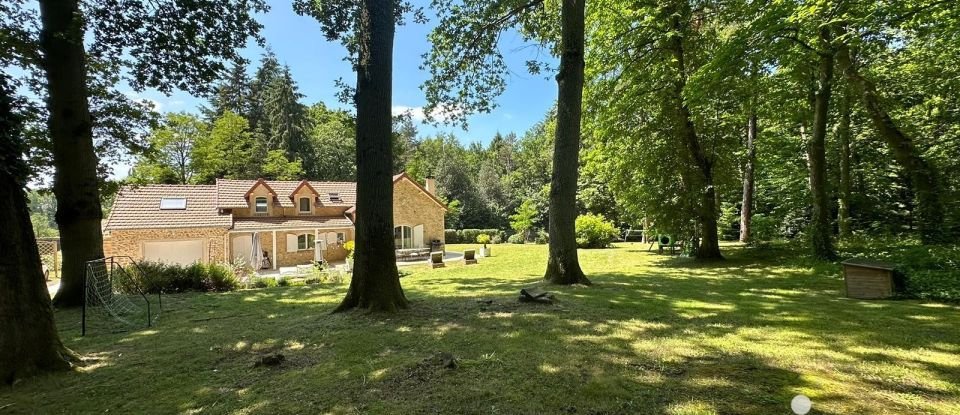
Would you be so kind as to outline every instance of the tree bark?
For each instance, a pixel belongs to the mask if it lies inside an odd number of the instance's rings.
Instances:
[[[839,238],[848,238],[851,234],[850,202],[851,198],[851,130],[850,95],[849,86],[845,85],[839,105],[840,118],[837,129],[840,151],[840,170],[838,198],[838,214]]]
[[[70,370],[74,354],[63,346],[57,334],[52,307],[41,269],[41,261],[30,220],[30,215],[24,188],[27,169],[22,159],[24,147],[22,139],[22,125],[19,118],[13,111],[12,93],[5,76],[0,73],[0,223],[4,223],[0,238],[0,296],[0,383],[11,384],[20,379],[44,372]]]
[[[809,229],[810,243],[814,257],[825,260],[836,260],[836,255],[831,237],[831,228],[829,212],[829,201],[826,188],[826,157],[825,143],[830,101],[832,92],[832,85],[834,61],[834,53],[830,48],[829,32],[825,27],[821,32],[821,40],[826,46],[819,52],[818,79],[817,87],[814,97],[813,120],[812,131],[806,144],[809,172],[809,181],[812,200],[812,219]]]
[[[753,213],[753,203],[755,188],[755,174],[754,174],[756,155],[756,148],[755,143],[757,135],[757,117],[752,108],[748,120],[746,147],[746,157],[743,174],[743,185],[740,234],[739,241],[745,243],[750,241],[751,233],[751,221]]]
[[[673,30],[667,45],[675,63],[677,72],[671,92],[675,112],[674,117],[679,138],[687,150],[688,154],[696,168],[697,176],[691,180],[694,188],[698,188],[700,204],[697,210],[697,216],[701,234],[695,256],[699,259],[723,259],[719,246],[718,226],[717,222],[718,212],[716,197],[716,191],[713,181],[713,162],[706,154],[699,140],[688,105],[682,96],[686,85],[686,71],[685,52],[682,35],[684,28],[679,16],[675,14],[671,17]]]
[[[561,17],[562,21],[561,42],[562,52],[559,72],[556,78],[558,83],[558,106],[549,208],[549,256],[544,278],[555,284],[591,284],[583,272],[578,261],[575,228],[575,222],[577,214],[576,199],[578,177],[582,105],[582,94],[584,82],[585,5],[583,0],[562,0]]]
[[[356,95],[357,113],[356,135],[357,139],[357,176],[356,247],[354,257],[354,272],[347,295],[334,312],[344,311],[355,308],[391,312],[409,307],[401,286],[396,262],[393,232],[392,127],[392,62],[395,21],[393,0],[362,0],[360,8],[360,26],[358,36],[360,49],[358,62]]]
[[[913,139],[900,128],[884,108],[879,94],[873,82],[862,75],[852,61],[848,45],[840,44],[838,51],[838,60],[847,80],[854,88],[859,96],[865,111],[881,137],[886,141],[896,160],[906,172],[910,180],[911,187],[917,201],[916,218],[923,244],[928,244],[948,242],[943,228],[944,212],[944,204],[941,198],[942,185],[940,176],[934,166],[924,159],[916,148]]]
[[[53,188],[57,201],[56,219],[60,231],[63,260],[60,288],[54,299],[55,305],[68,307],[82,305],[84,291],[83,282],[86,261],[103,257],[101,225],[102,213],[99,195],[97,169],[98,160],[94,150],[91,118],[88,101],[86,62],[83,40],[83,24],[78,0],[40,0],[41,24],[40,44],[43,55],[41,64],[46,75],[48,92],[47,105],[49,113],[48,128],[52,143],[53,164],[55,168]]]

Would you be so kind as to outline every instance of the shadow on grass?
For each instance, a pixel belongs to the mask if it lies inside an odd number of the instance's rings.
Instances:
[[[50,377],[62,392],[54,395],[44,380],[22,384],[14,394],[0,393],[0,407],[7,398],[28,412],[63,411],[175,412],[334,413],[581,413],[754,414],[787,413],[790,399],[800,392],[813,396],[817,413],[933,412],[949,413],[955,402],[960,369],[948,359],[960,352],[959,310],[909,301],[860,301],[841,298],[834,265],[772,266],[790,260],[789,254],[756,262],[745,249],[721,263],[699,264],[682,258],[643,257],[656,267],[645,267],[642,272],[598,272],[590,275],[595,287],[547,287],[559,300],[552,306],[520,304],[515,300],[519,288],[540,283],[540,275],[522,268],[509,277],[484,276],[485,269],[464,267],[436,273],[421,270],[402,281],[413,308],[394,315],[328,314],[345,293],[346,285],[277,288],[212,295],[190,294],[171,296],[158,327],[130,333],[94,335],[83,339],[64,332],[70,346],[99,360],[81,373]],[[430,360],[436,352],[451,352],[460,360],[458,369],[444,369]],[[282,352],[287,360],[277,368],[253,367],[258,356]],[[640,250],[620,249],[624,255],[649,255]],[[57,314],[60,321],[76,318],[68,312]]]

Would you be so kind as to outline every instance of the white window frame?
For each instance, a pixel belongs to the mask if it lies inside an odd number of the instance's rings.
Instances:
[[[312,233],[297,234],[297,251],[310,251],[314,249],[315,243],[315,235]]]
[[[267,197],[254,197],[254,213],[258,215],[264,215],[269,213],[269,201]],[[263,211],[260,211],[260,200],[263,200]]]
[[[312,212],[312,208],[311,204],[310,199],[309,197],[302,197],[298,198],[298,213],[301,214],[309,214]],[[303,204],[304,200],[306,200],[307,206],[307,210],[303,210]]]
[[[395,249],[409,249],[413,248],[413,227],[406,225],[399,225],[394,228]],[[396,246],[397,238],[397,232],[398,228],[400,231],[400,246]]]

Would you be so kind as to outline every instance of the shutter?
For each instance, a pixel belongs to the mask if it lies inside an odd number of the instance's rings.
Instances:
[[[418,225],[413,228],[413,248],[423,248],[424,246],[423,241],[423,237],[424,225]]]
[[[286,234],[286,252],[297,252],[298,246],[297,235],[291,234]]]

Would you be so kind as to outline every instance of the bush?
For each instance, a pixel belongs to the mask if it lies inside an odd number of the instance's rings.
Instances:
[[[515,244],[522,244],[526,243],[525,236],[522,234],[518,233],[518,234],[511,235],[507,240],[508,243]]]
[[[759,214],[751,216],[750,227],[750,239],[749,244],[754,245],[764,245],[770,241],[777,239],[779,235],[778,224],[773,218]]]
[[[354,254],[355,246],[355,242],[351,240],[344,243],[343,248],[343,249],[347,251],[347,257],[348,259],[352,259]]]
[[[253,281],[251,285],[255,288],[268,288],[277,287],[279,284],[277,280],[273,278],[269,277],[263,277],[261,278],[257,278]]]
[[[490,235],[491,241],[487,243],[500,243],[500,242],[496,242],[498,235],[501,242],[506,239],[506,233],[498,229],[465,229],[461,230],[445,229],[445,243],[450,244],[467,244],[477,242],[477,237],[482,234]]]
[[[136,267],[128,269],[145,293],[156,293],[160,292],[169,293],[192,291],[231,291],[239,288],[239,278],[233,266],[221,264],[208,264],[196,263],[186,266],[153,262],[139,262]],[[133,291],[134,287],[128,287],[126,291]]]
[[[445,243],[450,244],[456,244],[460,243],[461,239],[460,232],[454,229],[445,229],[444,233],[445,235]]]
[[[491,239],[491,243],[494,244],[500,244],[504,242],[503,237],[499,233],[494,235],[493,236]]]
[[[578,216],[575,223],[577,246],[581,248],[607,248],[618,235],[618,231],[613,223],[606,220],[603,216],[597,215],[590,214]]]
[[[545,244],[549,243],[549,234],[545,231],[541,230],[539,231],[538,231],[534,238],[534,242],[537,244]]]
[[[483,233],[485,234],[481,234],[476,237],[476,241],[477,243],[485,245],[490,243],[491,239],[490,235]]]

